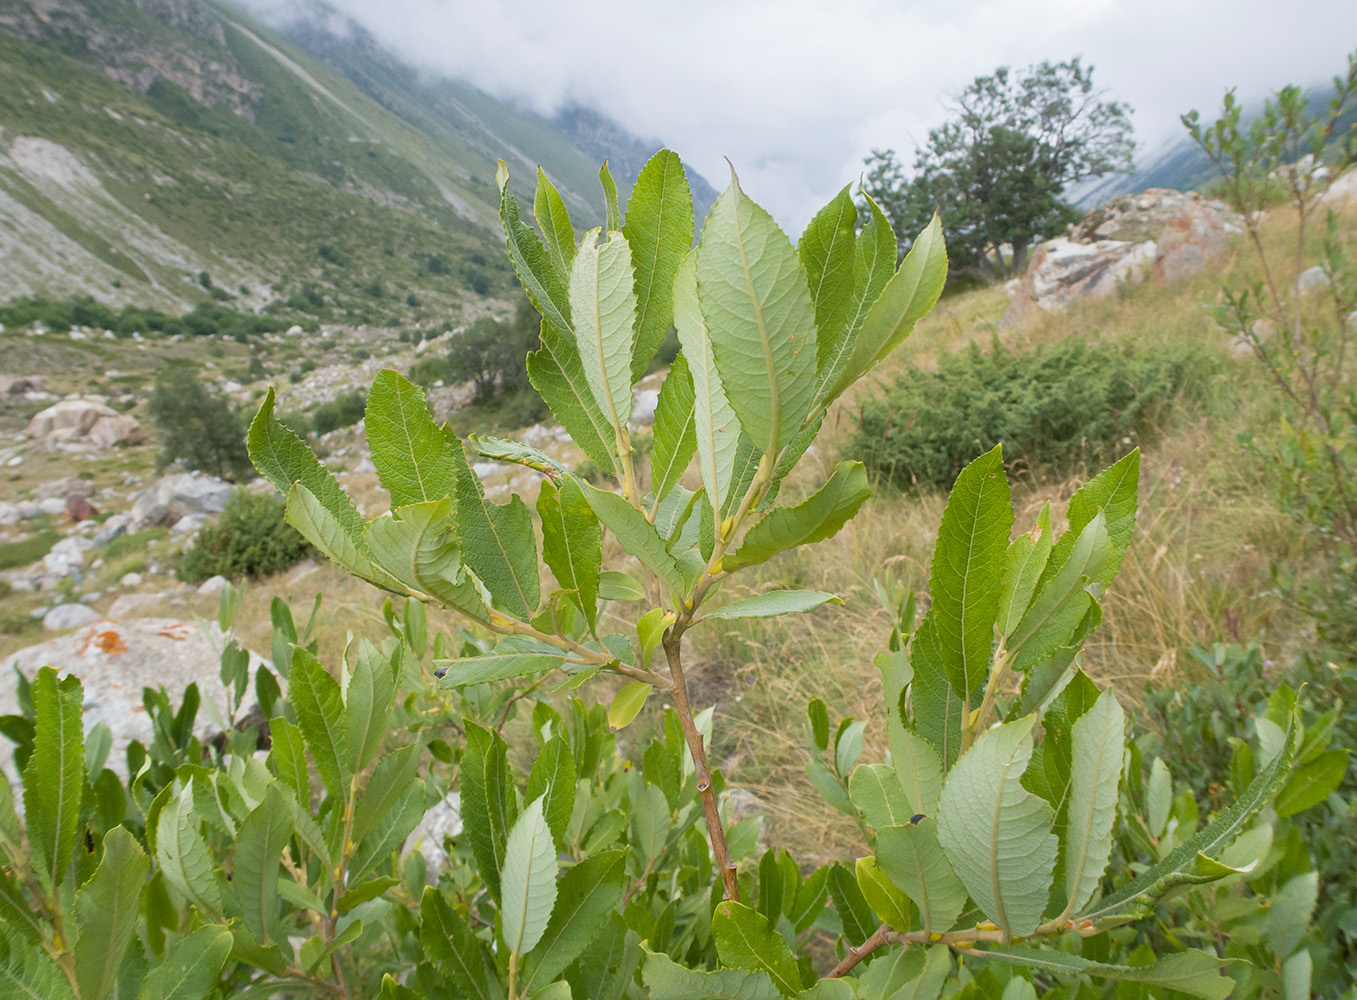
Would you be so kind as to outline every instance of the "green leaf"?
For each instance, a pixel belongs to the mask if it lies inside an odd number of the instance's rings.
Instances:
[[[398,585],[385,571],[374,564],[369,547],[362,533],[355,539],[310,490],[301,483],[296,483],[288,494],[285,516],[286,521],[323,554],[337,564],[365,580],[385,589],[397,589]]]
[[[548,251],[529,226],[521,220],[518,204],[508,189],[509,170],[501,159],[498,165],[496,179],[500,194],[500,217],[511,262],[522,286],[532,304],[548,323],[563,331],[572,331],[566,273],[556,266]]]
[[[881,922],[897,930],[908,930],[911,922],[911,905],[905,894],[891,882],[877,864],[874,857],[857,858],[855,870],[859,886],[867,903]]]
[[[343,699],[338,683],[309,651],[298,646],[294,651],[290,675],[290,695],[306,745],[329,792],[337,802],[344,802],[353,772],[349,764]]]
[[[1031,949],[1015,945],[982,948],[986,956],[1021,967],[1070,976],[1085,975],[1106,979],[1143,983],[1214,1000],[1224,1000],[1233,990],[1235,982],[1220,971],[1233,962],[1193,949],[1169,955],[1150,965],[1133,967],[1102,963],[1060,951]]]
[[[82,791],[85,781],[82,712],[83,690],[78,678],[72,674],[58,681],[57,672],[48,666],[39,670],[31,684],[30,693],[35,713],[33,749],[23,773],[25,820],[34,869],[46,888],[56,888],[64,880],[77,836]]]
[[[504,943],[511,953],[525,954],[531,951],[542,938],[557,899],[556,879],[558,866],[552,835],[544,817],[542,800],[538,799],[528,806],[510,831],[506,842],[505,857],[500,880],[502,896],[501,918]]]
[[[1311,922],[1318,899],[1318,872],[1310,871],[1290,879],[1275,892],[1268,907],[1266,925],[1268,937],[1274,956],[1288,957],[1297,947],[1310,928]]]
[[[782,995],[766,973],[727,969],[709,972],[691,969],[674,962],[665,955],[646,950],[642,978],[652,1000],[778,1000]]]
[[[895,272],[897,260],[897,243],[890,221],[871,197],[863,192],[871,214],[859,233],[853,249],[853,280],[851,296],[842,322],[835,328],[831,338],[825,338],[822,330],[817,341],[817,377],[814,398],[817,405],[841,391],[836,387],[852,355],[857,337],[867,313]]]
[[[787,614],[809,612],[827,603],[841,604],[842,600],[835,595],[824,592],[797,590],[773,591],[734,601],[719,608],[703,612],[699,621],[724,620],[757,617],[772,617]]]
[[[669,803],[663,791],[655,785],[647,784],[642,795],[632,800],[631,827],[631,842],[641,862],[650,863],[658,859],[662,853],[671,828],[671,817]]]
[[[917,236],[899,269],[887,283],[867,313],[854,344],[851,357],[829,397],[834,398],[864,375],[908,337],[917,322],[930,311],[940,295],[946,281],[947,261],[940,219],[936,214],[929,225]]]
[[[1293,716],[1279,752],[1259,769],[1250,785],[1229,809],[1155,865],[1143,872],[1117,891],[1090,904],[1076,919],[1082,925],[1101,929],[1136,919],[1150,911],[1156,901],[1178,886],[1212,881],[1234,874],[1235,870],[1211,860],[1229,845],[1247,822],[1275,793],[1285,780],[1294,756],[1296,741],[1296,724]]]
[[[622,230],[631,248],[635,276],[634,287],[637,302],[636,339],[631,365],[631,379],[633,383],[643,376],[674,320],[673,294],[675,273],[692,242],[694,231],[694,212],[688,183],[680,158],[671,150],[661,150],[654,155],[641,170],[630,195]]]
[[[396,810],[406,789],[418,776],[420,743],[406,745],[387,754],[380,759],[369,777],[355,809],[351,835],[355,843],[363,841],[371,830],[375,828],[383,816]]]
[[[1020,779],[1033,753],[1032,731],[1037,719],[1030,717],[986,731],[949,772],[939,801],[938,837],[955,872],[984,914],[1004,931],[1015,936],[1029,936],[1040,924],[1055,866],[1058,840],[1051,832],[1052,807],[1023,787]]]
[[[482,880],[498,905],[501,898],[500,877],[508,831],[516,815],[516,793],[508,771],[507,746],[498,733],[470,722],[466,724],[467,743],[461,765],[462,816]]]
[[[697,295],[696,272],[697,253],[693,250],[685,256],[675,277],[674,294],[674,320],[678,336],[694,385],[694,427],[700,474],[712,510],[720,514],[732,479],[741,433],[741,427],[728,400],[712,354],[712,347]]]
[[[463,561],[464,553],[453,520],[453,503],[446,499],[397,508],[387,516],[376,518],[369,524],[366,538],[383,572],[417,595],[422,594],[480,620],[487,618],[486,592],[469,574]]]
[[[641,710],[653,689],[652,685],[642,682],[631,682],[619,689],[609,706],[607,713],[610,728],[615,731],[624,728],[634,720]]]
[[[840,462],[824,486],[804,502],[793,507],[774,508],[745,534],[738,549],[723,560],[723,568],[730,570],[761,563],[779,553],[830,538],[853,517],[872,494],[863,465],[859,462]]]
[[[478,455],[495,461],[523,466],[545,474],[555,482],[571,472],[570,468],[538,449],[522,443],[489,435],[473,433],[468,436],[468,442]]]
[[[931,745],[940,757],[945,773],[956,761],[960,752],[963,722],[968,706],[951,687],[943,664],[934,613],[931,608],[925,615],[911,642],[909,653],[913,677],[907,693],[912,709],[914,731]]]
[[[988,674],[1004,566],[1004,557],[1014,519],[1000,445],[970,463],[956,480],[942,518],[931,567],[930,586],[938,640],[949,684],[964,701],[979,689]]]
[[[542,939],[526,958],[523,991],[526,996],[535,984],[548,983],[555,979],[584,952],[603,927],[609,914],[614,911],[622,896],[625,879],[626,854],[623,850],[593,855],[567,871],[559,882],[557,901]]]
[[[575,235],[568,211],[560,195],[539,164],[537,171],[537,184],[534,202],[534,218],[542,232],[547,253],[556,272],[563,275],[568,274],[576,252]]]
[[[549,481],[543,482],[537,501],[537,508],[543,529],[543,557],[562,589],[572,591],[592,631],[596,629],[600,576],[602,534],[600,526],[579,483],[571,476],[561,482],[559,489]]]
[[[618,191],[609,169],[606,159],[599,171],[599,176],[604,193],[605,205],[605,223],[608,233],[619,231],[621,226],[621,220]]]
[[[926,741],[898,724],[890,726],[889,737],[893,764],[899,783],[914,814],[935,815],[943,781],[942,765],[937,753]]]
[[[157,817],[154,850],[157,865],[166,880],[185,900],[208,916],[219,916],[222,911],[222,897],[218,879],[208,847],[198,830],[193,808],[191,787],[187,787],[167,800]]]
[[[0,951],[0,986],[5,997],[15,1000],[76,1000],[68,979],[59,966],[46,953],[36,946],[23,946],[16,943],[11,945],[8,954]]]
[[[1097,890],[1111,854],[1125,741],[1123,712],[1112,691],[1105,690],[1091,709],[1073,724],[1071,776],[1065,838],[1065,871],[1068,902],[1066,912],[1072,914],[1081,909]]]
[[[378,373],[368,395],[365,417],[365,433],[380,480],[391,496],[391,507],[399,507],[451,497],[453,490],[452,472],[445,456],[448,441],[429,413],[423,389],[411,383],[393,370],[385,369]]]
[[[627,601],[643,600],[645,596],[644,590],[640,583],[630,576],[619,571],[605,570],[600,574],[599,591],[600,599],[608,601],[616,600]]]
[[[503,506],[487,500],[480,480],[468,465],[461,443],[449,433],[449,451],[455,477],[454,512],[466,564],[485,585],[497,605],[523,621],[536,613],[540,601],[537,546],[530,511],[516,494]]]
[[[237,837],[231,884],[240,906],[245,925],[256,938],[265,945],[286,942],[286,933],[280,922],[277,892],[280,859],[292,835],[293,829],[290,809],[277,785],[270,783],[263,800],[241,823]]]
[[[849,795],[852,802],[863,815],[869,827],[878,830],[885,827],[908,823],[914,813],[911,805],[904,796],[893,768],[883,764],[862,764],[853,770],[849,780]]]
[[[173,941],[164,960],[148,974],[140,994],[142,1000],[203,1000],[217,984],[224,966],[232,950],[232,935],[226,927],[218,925],[208,925],[199,928],[187,936]]]
[[[348,877],[352,884],[357,884],[380,863],[393,864],[393,855],[419,824],[425,813],[424,779],[416,777],[400,787],[391,808],[374,813],[370,828],[358,845],[349,864]]]
[[[1319,804],[1341,785],[1349,764],[1347,750],[1331,750],[1320,754],[1304,766],[1297,768],[1277,794],[1274,806],[1278,815],[1284,817],[1295,815]]]
[[[299,484],[309,492],[359,551],[367,555],[363,541],[364,520],[332,475],[323,467],[305,444],[274,416],[275,396],[271,386],[249,429],[247,443],[250,458],[257,470],[285,496],[290,495],[295,484]]]
[[[602,491],[585,483],[584,492],[589,504],[598,518],[612,533],[624,550],[648,567],[671,587],[680,592],[686,592],[688,583],[679,565],[656,528],[642,512],[633,507],[621,495],[608,491]]]
[[[527,787],[526,798],[530,800],[542,798],[544,802],[543,811],[548,826],[558,843],[563,843],[575,801],[577,772],[573,755],[565,739],[558,735],[547,741],[533,764]]]
[[[438,888],[430,886],[425,888],[420,905],[420,941],[424,954],[434,965],[440,974],[452,984],[455,995],[482,1000],[501,1000],[504,993],[485,947],[462,918],[445,900]]]
[[[127,949],[137,931],[142,890],[149,870],[149,861],[131,834],[124,827],[117,827],[104,836],[101,861],[93,876],[80,887],[75,900],[77,934],[73,950],[76,979],[82,1000],[103,1000],[114,987]]]
[[[939,843],[936,820],[928,815],[916,822],[877,829],[876,859],[885,875],[916,904],[924,920],[924,930],[931,932],[944,932],[952,926],[964,907],[967,896],[966,889],[958,878]]]
[[[1312,996],[1311,985],[1313,970],[1313,961],[1309,951],[1300,950],[1283,962],[1282,976],[1285,1000],[1308,1000]]]
[[[733,174],[731,184],[718,199],[703,226],[696,262],[698,295],[723,387],[743,429],[762,453],[775,456],[795,436],[810,409],[814,387],[814,344],[815,318],[804,268],[790,243],[769,214],[745,196]]]
[[[566,655],[554,646],[521,636],[508,636],[489,652],[470,657],[435,661],[436,673],[441,679],[441,686],[447,688],[483,683],[527,675],[544,673],[562,666]]]
[[[1091,578],[1097,583],[1106,584],[1115,576],[1133,535],[1138,502],[1139,450],[1135,449],[1113,465],[1101,472],[1072,496],[1067,508],[1068,529],[1055,544],[1046,573],[1047,578],[1065,564],[1083,531],[1098,513],[1102,511],[1112,551],[1111,557],[1099,566],[1097,574]]]
[[[25,897],[22,891],[4,867],[0,865],[0,926],[21,936],[31,944],[39,944],[45,934],[46,922],[36,909]],[[0,789],[1,793],[8,789]]]
[[[861,891],[853,874],[837,862],[829,869],[828,888],[841,922],[845,939],[855,947],[859,947],[877,930],[877,922]]]
[[[1095,602],[1087,589],[1103,572],[1114,555],[1101,511],[1081,529],[1077,542],[1071,547],[1062,565],[1050,578],[1042,582],[1028,611],[1012,634],[1007,647],[1017,669],[1024,669],[1045,660],[1061,648]]]
[[[1008,638],[1020,623],[1030,605],[1038,581],[1045,568],[1051,552],[1053,543],[1049,501],[1044,507],[1032,532],[1020,536],[1012,541],[1006,554],[999,608],[996,624],[1001,635]]]
[[[562,426],[568,431],[572,439],[604,473],[615,476],[618,466],[616,455],[616,435],[600,410],[586,379],[582,360],[571,336],[544,320],[541,329],[541,347],[527,356],[526,367],[530,383],[537,390]]]
[[[712,930],[719,959],[725,967],[766,973],[783,996],[792,997],[801,991],[801,980],[796,960],[785,940],[760,913],[740,903],[727,900],[719,904],[712,919]]]
[[[268,762],[269,768],[275,775],[292,789],[299,801],[310,803],[310,778],[305,756],[304,742],[299,727],[278,716],[270,720],[271,747]]]
[[[652,491],[657,503],[667,495],[679,481],[696,451],[695,399],[693,380],[686,358],[681,351],[676,356],[659,393],[653,427],[653,443],[651,467]]]
[[[349,765],[353,772],[362,771],[377,751],[386,732],[396,696],[396,671],[389,660],[376,650],[365,637],[358,641],[355,664],[345,695],[346,741],[349,752]]]
[[[632,356],[636,310],[630,249],[624,236],[612,231],[606,243],[599,245],[600,230],[594,229],[585,235],[570,272],[570,302],[575,323],[576,341],[586,378],[602,413],[614,429],[620,442],[626,440],[626,427],[632,408],[630,366]]]
[[[830,351],[836,333],[847,319],[854,286],[854,255],[857,211],[850,193],[851,185],[847,185],[823,208],[810,221],[799,240],[796,249],[808,277],[808,284],[814,308],[817,337],[817,357],[826,355]]]

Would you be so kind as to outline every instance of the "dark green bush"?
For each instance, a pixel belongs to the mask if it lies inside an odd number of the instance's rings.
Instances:
[[[162,436],[162,450],[157,460],[158,469],[177,461],[190,470],[200,470],[222,478],[247,479],[252,472],[245,444],[247,421],[227,397],[201,384],[190,369],[179,365],[164,370],[158,378],[149,402],[150,413]]]
[[[1101,463],[1128,438],[1145,437],[1163,424],[1174,404],[1182,398],[1200,399],[1217,364],[1199,349],[1188,347],[1141,348],[1119,344],[1089,344],[1077,339],[1015,355],[996,341],[987,354],[973,344],[962,353],[943,355],[936,372],[910,367],[883,394],[863,404],[848,452],[863,459],[877,474],[905,487],[947,488],[967,462],[1001,442],[1014,471],[1070,472],[1081,463]]]
[[[284,521],[285,503],[273,496],[236,492],[230,499],[219,522],[205,527],[200,533],[195,546],[184,553],[179,575],[185,580],[196,583],[216,575],[232,578],[265,576],[285,570],[306,556],[311,548],[298,532]]]
[[[48,530],[23,540],[0,545],[0,571],[29,565],[44,557],[61,537],[55,532]]]
[[[312,423],[315,433],[324,434],[336,429],[351,426],[363,418],[366,405],[366,396],[356,392],[343,395],[318,407],[313,414]]]

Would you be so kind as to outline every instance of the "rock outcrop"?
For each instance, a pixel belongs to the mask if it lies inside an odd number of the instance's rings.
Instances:
[[[179,473],[161,477],[153,485],[136,496],[130,511],[129,531],[140,531],[157,525],[172,526],[185,517],[205,517],[220,514],[234,489],[232,485],[222,480],[199,473]]]
[[[1057,311],[1075,300],[1105,298],[1121,285],[1150,278],[1165,285],[1200,272],[1225,253],[1231,233],[1239,231],[1238,220],[1223,203],[1205,200],[1195,192],[1186,193],[1164,189],[1150,189],[1142,194],[1121,196],[1092,211],[1065,236],[1037,246],[1028,270],[1018,284],[1001,326],[1020,324],[1044,312]]]
[[[140,444],[145,437],[143,428],[135,418],[117,412],[98,400],[79,397],[65,399],[35,414],[28,424],[27,433],[42,451],[83,451],[108,449],[116,446]]]

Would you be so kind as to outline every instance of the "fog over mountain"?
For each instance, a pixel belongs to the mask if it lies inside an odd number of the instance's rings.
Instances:
[[[660,135],[720,187],[730,158],[745,182],[789,226],[797,227],[842,184],[858,177],[863,157],[875,146],[911,150],[942,117],[947,96],[994,67],[1081,56],[1096,66],[1098,84],[1135,107],[1138,139],[1151,150],[1175,135],[1180,113],[1193,107],[1211,109],[1229,85],[1249,99],[1285,83],[1321,84],[1341,68],[1357,34],[1357,7],[1348,0],[1312,0],[1284,11],[1263,0],[1204,0],[1190,5],[1162,0],[973,0],[947,4],[850,0],[831,5],[815,0],[701,0],[681,5],[604,0],[586,5],[565,5],[538,0],[484,3],[465,0],[334,0],[334,12],[352,17],[385,44],[424,69],[466,79],[496,96],[512,99],[548,115],[570,105],[595,106],[637,135]],[[296,15],[295,0],[248,0],[251,10],[276,23]]]

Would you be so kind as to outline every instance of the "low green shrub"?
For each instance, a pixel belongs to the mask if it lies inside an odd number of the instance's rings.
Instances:
[[[29,565],[43,558],[60,539],[61,535],[49,530],[45,530],[26,539],[0,545],[0,570],[12,569]]]
[[[1179,399],[1200,399],[1218,364],[1199,349],[1182,346],[1147,348],[1118,344],[1089,344],[1077,339],[1017,354],[995,341],[987,354],[974,344],[961,353],[943,355],[935,372],[909,367],[885,392],[863,404],[848,450],[881,476],[901,486],[946,489],[969,460],[1002,442],[1011,470],[1067,472],[1082,464],[1102,463],[1129,438],[1143,438],[1161,427]]]
[[[266,576],[289,568],[308,554],[311,548],[298,532],[284,521],[285,505],[274,497],[237,492],[229,501],[219,523],[204,528],[199,534],[196,545],[184,553],[179,575],[188,582],[199,582],[217,574],[231,579]]]
[[[318,407],[312,416],[312,425],[316,434],[324,434],[337,429],[351,426],[363,419],[367,398],[361,393],[354,392],[343,395]]]

